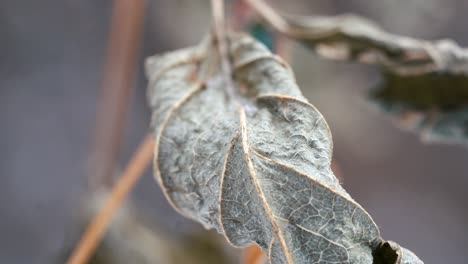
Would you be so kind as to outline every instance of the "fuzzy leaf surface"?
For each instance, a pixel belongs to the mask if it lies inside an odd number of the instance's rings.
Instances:
[[[235,246],[242,247],[255,243],[267,252],[271,263],[316,263],[320,264],[343,263],[375,264],[380,263],[423,263],[419,261],[404,262],[409,253],[405,254],[396,243],[389,249],[383,245],[378,228],[370,216],[340,185],[330,168],[332,149],[332,141],[329,128],[322,115],[302,95],[288,66],[278,58],[270,53],[266,47],[245,35],[231,34],[229,38],[229,62],[232,67],[232,88],[227,83],[215,45],[211,39],[207,39],[198,46],[152,57],[147,60],[147,73],[150,82],[148,91],[149,103],[153,113],[152,126],[156,140],[154,167],[155,175],[167,198],[180,213],[201,223],[207,228],[215,228]],[[388,262],[389,255],[400,257]],[[393,254],[381,253],[381,247],[385,249]]]

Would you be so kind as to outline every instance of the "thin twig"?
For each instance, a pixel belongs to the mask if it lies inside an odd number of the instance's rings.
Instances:
[[[136,74],[136,67],[138,52],[140,45],[143,26],[145,0],[114,0],[114,5],[103,76],[102,85],[97,107],[96,126],[95,136],[92,147],[90,158],[90,170],[88,174],[88,178],[89,186],[93,189],[104,187],[110,187],[112,184],[112,179],[123,135],[123,131],[125,126],[132,93]]]
[[[103,207],[94,218],[89,225],[83,236],[66,264],[82,264],[86,263],[92,255],[103,236],[107,228],[110,224],[114,215],[130,192],[148,167],[153,156],[154,142],[152,135],[148,135],[139,147],[121,176],[113,188],[106,202]]]
[[[224,0],[211,0],[212,11],[214,31],[215,33],[215,38],[217,43],[218,51],[223,61],[227,61],[228,54],[226,39],[227,38],[226,34],[226,30],[224,10]]]
[[[211,0],[212,11],[214,32],[215,37],[215,41],[217,45],[218,51],[221,61],[221,68],[224,81],[225,82],[227,95],[232,98],[235,98],[234,84],[232,78],[232,70],[231,65],[228,54],[229,48],[227,44],[228,37],[226,33],[226,27],[224,9],[224,0]]]

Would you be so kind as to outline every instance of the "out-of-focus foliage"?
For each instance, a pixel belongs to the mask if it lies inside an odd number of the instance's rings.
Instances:
[[[419,132],[425,140],[434,140],[455,143],[468,143],[468,76],[461,74],[439,73],[429,73],[421,75],[415,75],[403,76],[387,72],[382,76],[384,78],[376,88],[371,90],[369,99],[374,102],[384,111],[390,114],[399,120],[399,124],[405,128]]]

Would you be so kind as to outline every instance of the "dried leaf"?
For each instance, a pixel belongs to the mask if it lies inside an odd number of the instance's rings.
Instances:
[[[379,65],[382,70],[383,79],[377,90],[371,91],[373,99],[381,105],[389,113],[401,120],[403,125],[422,134],[424,139],[458,143],[466,143],[468,136],[468,51],[447,40],[432,42],[395,35],[386,32],[372,22],[360,17],[352,15],[328,17],[293,18],[289,20],[291,29],[300,40],[323,56],[328,58],[370,63]]]
[[[267,48],[245,35],[231,35],[229,39],[229,54],[233,71],[232,82],[235,87],[227,87],[215,45],[209,38],[199,46],[149,58],[147,62],[147,73],[149,77],[149,103],[153,112],[152,125],[156,139],[155,160],[154,164],[156,177],[168,199],[180,213],[201,223],[207,228],[215,228],[235,246],[243,247],[255,243],[268,253],[271,263],[422,263],[414,254],[402,249],[395,243],[388,249],[380,236],[378,228],[366,211],[350,197],[340,185],[330,168],[332,145],[330,131],[323,117],[302,95],[288,66],[269,52]],[[398,257],[393,260],[388,260],[389,252]]]
[[[460,47],[455,43],[449,40],[441,40],[433,42],[388,33],[371,21],[357,15],[337,15],[339,16],[291,17],[287,19],[292,36],[302,42],[307,46],[313,49],[326,58],[372,64],[376,64],[391,72],[401,75],[420,75],[437,71],[453,74],[466,73],[468,65],[468,50]]]
[[[293,16],[283,17],[263,0],[246,0],[252,7],[259,14],[274,28],[278,31],[300,41],[326,58],[376,64],[381,66],[388,71],[403,75],[431,73],[437,71],[451,74],[468,73],[468,49],[460,47],[451,40],[441,40],[432,42],[388,33],[376,24],[369,20],[359,16],[350,14],[334,16]]]
[[[427,41],[388,33],[370,20],[354,15],[322,16],[311,16],[303,17],[295,16],[283,17],[262,0],[246,0],[250,5],[275,29],[301,42],[325,58],[379,65],[384,79],[376,90],[371,91],[373,100],[389,113],[401,120],[404,126],[422,133],[423,137],[430,140],[434,139],[460,143],[466,143],[468,136],[468,49],[459,46],[451,40]]]

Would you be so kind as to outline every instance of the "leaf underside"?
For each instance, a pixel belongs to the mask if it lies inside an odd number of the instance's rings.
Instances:
[[[152,127],[156,140],[154,167],[155,175],[167,198],[180,213],[203,224],[207,228],[215,228],[226,237],[233,246],[242,247],[255,243],[268,253],[271,263],[422,263],[415,255],[393,243],[391,247],[385,247],[377,227],[367,212],[346,193],[331,170],[332,141],[329,128],[321,114],[304,98],[296,84],[290,68],[261,44],[246,35],[232,34],[229,38],[229,53],[232,75],[233,87],[227,87],[220,65],[220,58],[215,52],[215,43],[208,37],[198,46],[152,57],[147,60],[147,74],[149,78],[148,98],[152,113]],[[388,260],[393,255],[399,256],[394,260]]]

